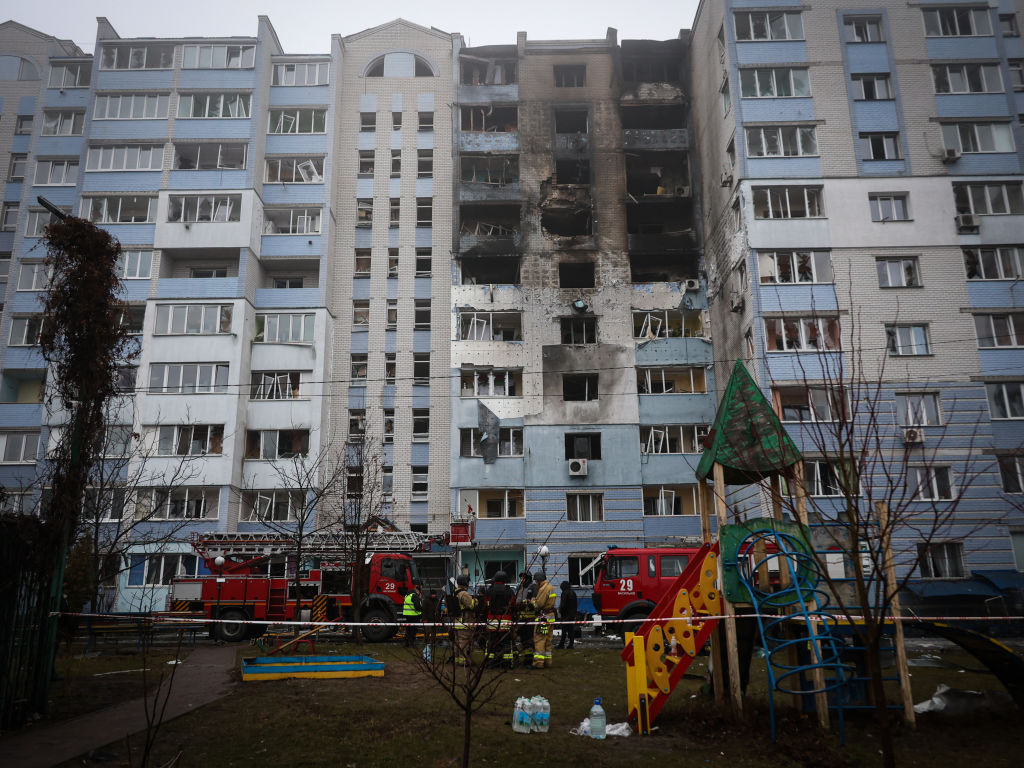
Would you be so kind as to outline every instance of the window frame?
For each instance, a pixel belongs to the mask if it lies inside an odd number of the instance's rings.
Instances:
[[[739,69],[740,87],[740,98],[808,98],[812,96],[810,85],[809,67],[744,67]],[[788,93],[779,95],[780,73],[784,73],[786,80],[784,88]],[[794,72],[802,72],[803,76],[794,76]]]
[[[977,215],[1024,215],[1024,188],[1020,181],[1010,182],[954,182],[953,187],[955,208],[958,214],[967,213]],[[994,190],[999,190],[999,198],[1005,210],[993,210]],[[978,201],[984,201],[986,211],[977,210]]]
[[[902,257],[875,257],[876,269],[879,280],[879,288],[884,289],[915,288],[923,288],[923,282],[921,278],[919,258],[915,255]],[[901,279],[897,282],[893,280],[894,275]]]
[[[933,86],[936,95],[976,94],[984,93],[1005,93],[1005,86],[1002,79],[999,62],[947,62],[931,65]]]
[[[315,341],[315,332],[316,314],[311,312],[256,312],[254,319],[253,343],[310,345]],[[288,331],[286,336],[281,336],[285,329],[284,318],[287,318]]]
[[[229,363],[211,362],[155,362],[150,363],[148,392],[152,394],[192,395],[197,394],[219,394],[228,392],[230,369]]]
[[[733,23],[737,42],[755,41],[759,42],[784,40],[789,41],[805,40],[801,11],[765,10],[745,10],[733,12]],[[776,36],[776,31],[773,23],[773,17],[781,17],[783,26],[780,35]],[[763,17],[760,27],[755,24],[754,16]],[[763,29],[764,34],[760,36],[757,33],[759,29]],[[795,17],[797,23],[792,22]],[[743,34],[744,27],[747,34]]]
[[[85,111],[73,109],[46,109],[43,113],[43,123],[40,130],[40,136],[47,137],[72,136],[82,136],[85,122]]]
[[[975,37],[994,36],[988,8],[970,4],[963,6],[947,6],[926,8],[922,9],[925,38],[960,37]],[[965,18],[958,15],[966,11],[969,15],[971,31],[965,32],[960,28]],[[984,19],[983,23],[979,25],[979,19]],[[987,31],[982,28],[987,26]]]
[[[842,338],[842,331],[839,315],[790,315],[778,317],[763,317],[765,347],[767,354],[824,353],[839,352],[843,351]],[[824,343],[820,346],[811,346],[812,339],[821,339]],[[774,333],[769,332],[769,322],[777,325]],[[772,338],[776,340],[774,348],[769,345]],[[797,345],[792,344],[792,339],[796,339]],[[796,328],[796,337],[791,333]]]
[[[854,101],[891,101],[895,99],[895,94],[890,73],[856,73],[851,76],[851,81],[853,85],[853,92],[852,96]],[[878,96],[879,83],[884,83],[885,96]],[[868,90],[864,85],[869,82],[873,83],[871,89],[874,94],[869,97]]]
[[[180,304],[164,303],[157,304],[153,332],[153,336],[212,335],[231,334],[233,304],[184,303]],[[195,311],[199,311],[198,326],[188,316]],[[191,327],[199,329],[190,331],[190,319],[193,323]],[[177,316],[183,313],[179,324]],[[183,330],[173,330],[177,326]]]
[[[975,327],[978,337],[978,349],[999,349],[1024,347],[1024,309],[1017,311],[1009,310],[1005,312],[974,314]],[[1009,340],[1010,343],[999,343],[1003,340]],[[988,327],[982,328],[983,322]],[[986,339],[990,343],[983,343]],[[1006,318],[998,321],[997,318]]]
[[[835,278],[831,257],[831,250],[813,250],[769,251],[758,253],[759,281],[760,285],[829,284],[834,284]],[[794,279],[780,280],[778,276],[787,274]],[[818,275],[827,266],[828,279],[823,279],[826,275]],[[765,269],[766,262],[771,267],[770,271]],[[789,263],[783,264],[782,257]],[[802,279],[808,275],[810,279]]]
[[[1024,277],[1024,245],[1006,245],[963,249],[966,275],[967,280],[1018,280]],[[989,271],[995,271],[995,276],[988,276]]]
[[[752,187],[752,200],[755,220],[825,219],[823,185],[761,185]],[[794,215],[793,196],[797,192],[803,197],[803,207],[796,210],[804,210],[805,215]],[[758,215],[760,210],[769,215]],[[777,207],[779,215],[774,215]],[[780,198],[783,193],[786,199]],[[760,197],[762,204],[758,205]]]
[[[326,134],[327,130],[326,121],[327,109],[314,107],[273,107],[268,112],[268,122],[266,134],[271,135],[311,135]]]
[[[932,391],[903,391],[894,393],[894,412],[899,426],[908,427],[940,426],[944,424],[940,393]]]
[[[931,502],[954,501],[959,495],[951,465],[912,465],[907,467],[907,480],[908,490],[911,496],[911,501],[918,502]]]
[[[818,145],[816,134],[816,125],[795,124],[791,125],[745,126],[745,138],[748,158],[769,158],[814,157],[819,156]],[[805,138],[810,135],[809,145],[805,149]],[[769,147],[773,142],[777,151],[769,151]],[[787,152],[787,146],[791,148],[795,146],[796,152]],[[761,152],[755,151],[755,146],[760,146]],[[751,141],[754,136],[758,136],[757,141]],[[792,132],[792,136],[787,138],[788,132]]]
[[[893,324],[885,324],[887,354],[892,357],[906,357],[929,356],[933,354],[930,336],[929,324],[909,324],[895,323]],[[915,336],[910,339],[905,338],[904,331],[908,331]],[[923,342],[924,351],[916,351]],[[916,338],[919,332],[921,338]]]
[[[580,523],[599,523],[604,521],[603,493],[567,492],[566,497],[566,521]],[[583,499],[588,499],[584,510]],[[570,499],[575,500],[570,503]]]
[[[1024,380],[1013,381],[986,382],[986,391],[991,420],[1024,420]]]
[[[183,46],[182,57],[182,70],[197,69],[201,70],[214,69],[255,69],[256,44],[187,44]]]

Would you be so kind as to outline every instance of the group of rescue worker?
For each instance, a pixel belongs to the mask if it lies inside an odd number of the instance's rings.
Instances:
[[[552,636],[556,618],[555,613],[557,594],[543,571],[521,573],[520,580],[515,590],[508,586],[506,573],[499,571],[495,575],[489,588],[481,595],[475,597],[469,592],[469,576],[461,575],[457,578],[453,603],[456,610],[453,637],[454,660],[456,664],[465,664],[471,651],[479,621],[485,620],[485,662],[512,667],[518,662],[539,669],[552,666]],[[485,598],[485,605],[480,605],[480,598]]]
[[[475,641],[482,639],[485,655],[485,663],[512,667],[518,664],[539,669],[552,666],[552,642],[556,619],[556,605],[558,594],[543,571],[521,573],[515,589],[509,586],[505,572],[498,570],[488,587],[473,595],[469,588],[469,576],[460,574],[455,581],[455,589],[447,598],[447,609],[452,622],[452,645],[455,664],[466,664]],[[414,580],[413,589],[404,594],[402,613],[405,631],[405,645],[412,646],[422,626],[430,637],[434,634],[433,624],[440,620],[441,602],[433,589],[425,597],[419,580]],[[576,615],[577,598],[567,582],[563,582],[560,611],[563,622],[572,622]],[[568,648],[573,648],[576,627],[571,623],[563,623],[560,648],[564,647],[568,638]]]

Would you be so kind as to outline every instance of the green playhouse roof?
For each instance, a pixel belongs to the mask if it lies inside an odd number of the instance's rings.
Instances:
[[[725,483],[735,485],[751,484],[765,476],[791,466],[802,460],[802,456],[776,415],[770,404],[741,362],[737,360],[719,407],[710,435],[710,444],[705,449],[696,472],[701,480],[711,475],[714,462],[723,464]]]

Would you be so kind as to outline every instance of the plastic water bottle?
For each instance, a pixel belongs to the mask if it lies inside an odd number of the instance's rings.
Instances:
[[[540,702],[540,713],[539,711],[540,723],[539,732],[544,733],[549,732],[550,708],[550,702],[545,698],[541,697]]]
[[[590,734],[591,738],[602,739],[606,738],[606,713],[601,705],[602,699],[598,697],[594,699],[594,703],[589,713],[590,727]]]
[[[531,698],[531,730],[534,732],[542,732],[545,730],[544,725],[544,713],[543,709],[544,701],[538,694]]]
[[[539,731],[537,719],[537,710],[536,697],[526,699],[524,706],[525,713],[529,721],[529,730],[532,732],[537,732]]]
[[[517,733],[530,733],[531,720],[530,715],[527,711],[527,700],[523,697],[519,697],[516,702],[513,718],[513,730]]]

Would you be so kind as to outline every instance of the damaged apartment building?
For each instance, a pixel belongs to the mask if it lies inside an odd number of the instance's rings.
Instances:
[[[454,522],[472,523],[473,547],[462,553],[474,579],[539,565],[537,548],[548,547],[548,576],[583,588],[592,582],[591,563],[609,547],[664,543],[699,537],[699,489],[693,472],[715,404],[711,346],[695,222],[699,219],[691,166],[687,47],[685,40],[617,42],[615,29],[603,40],[532,40],[521,32],[515,44],[457,49],[456,195],[452,277],[451,490]]]

